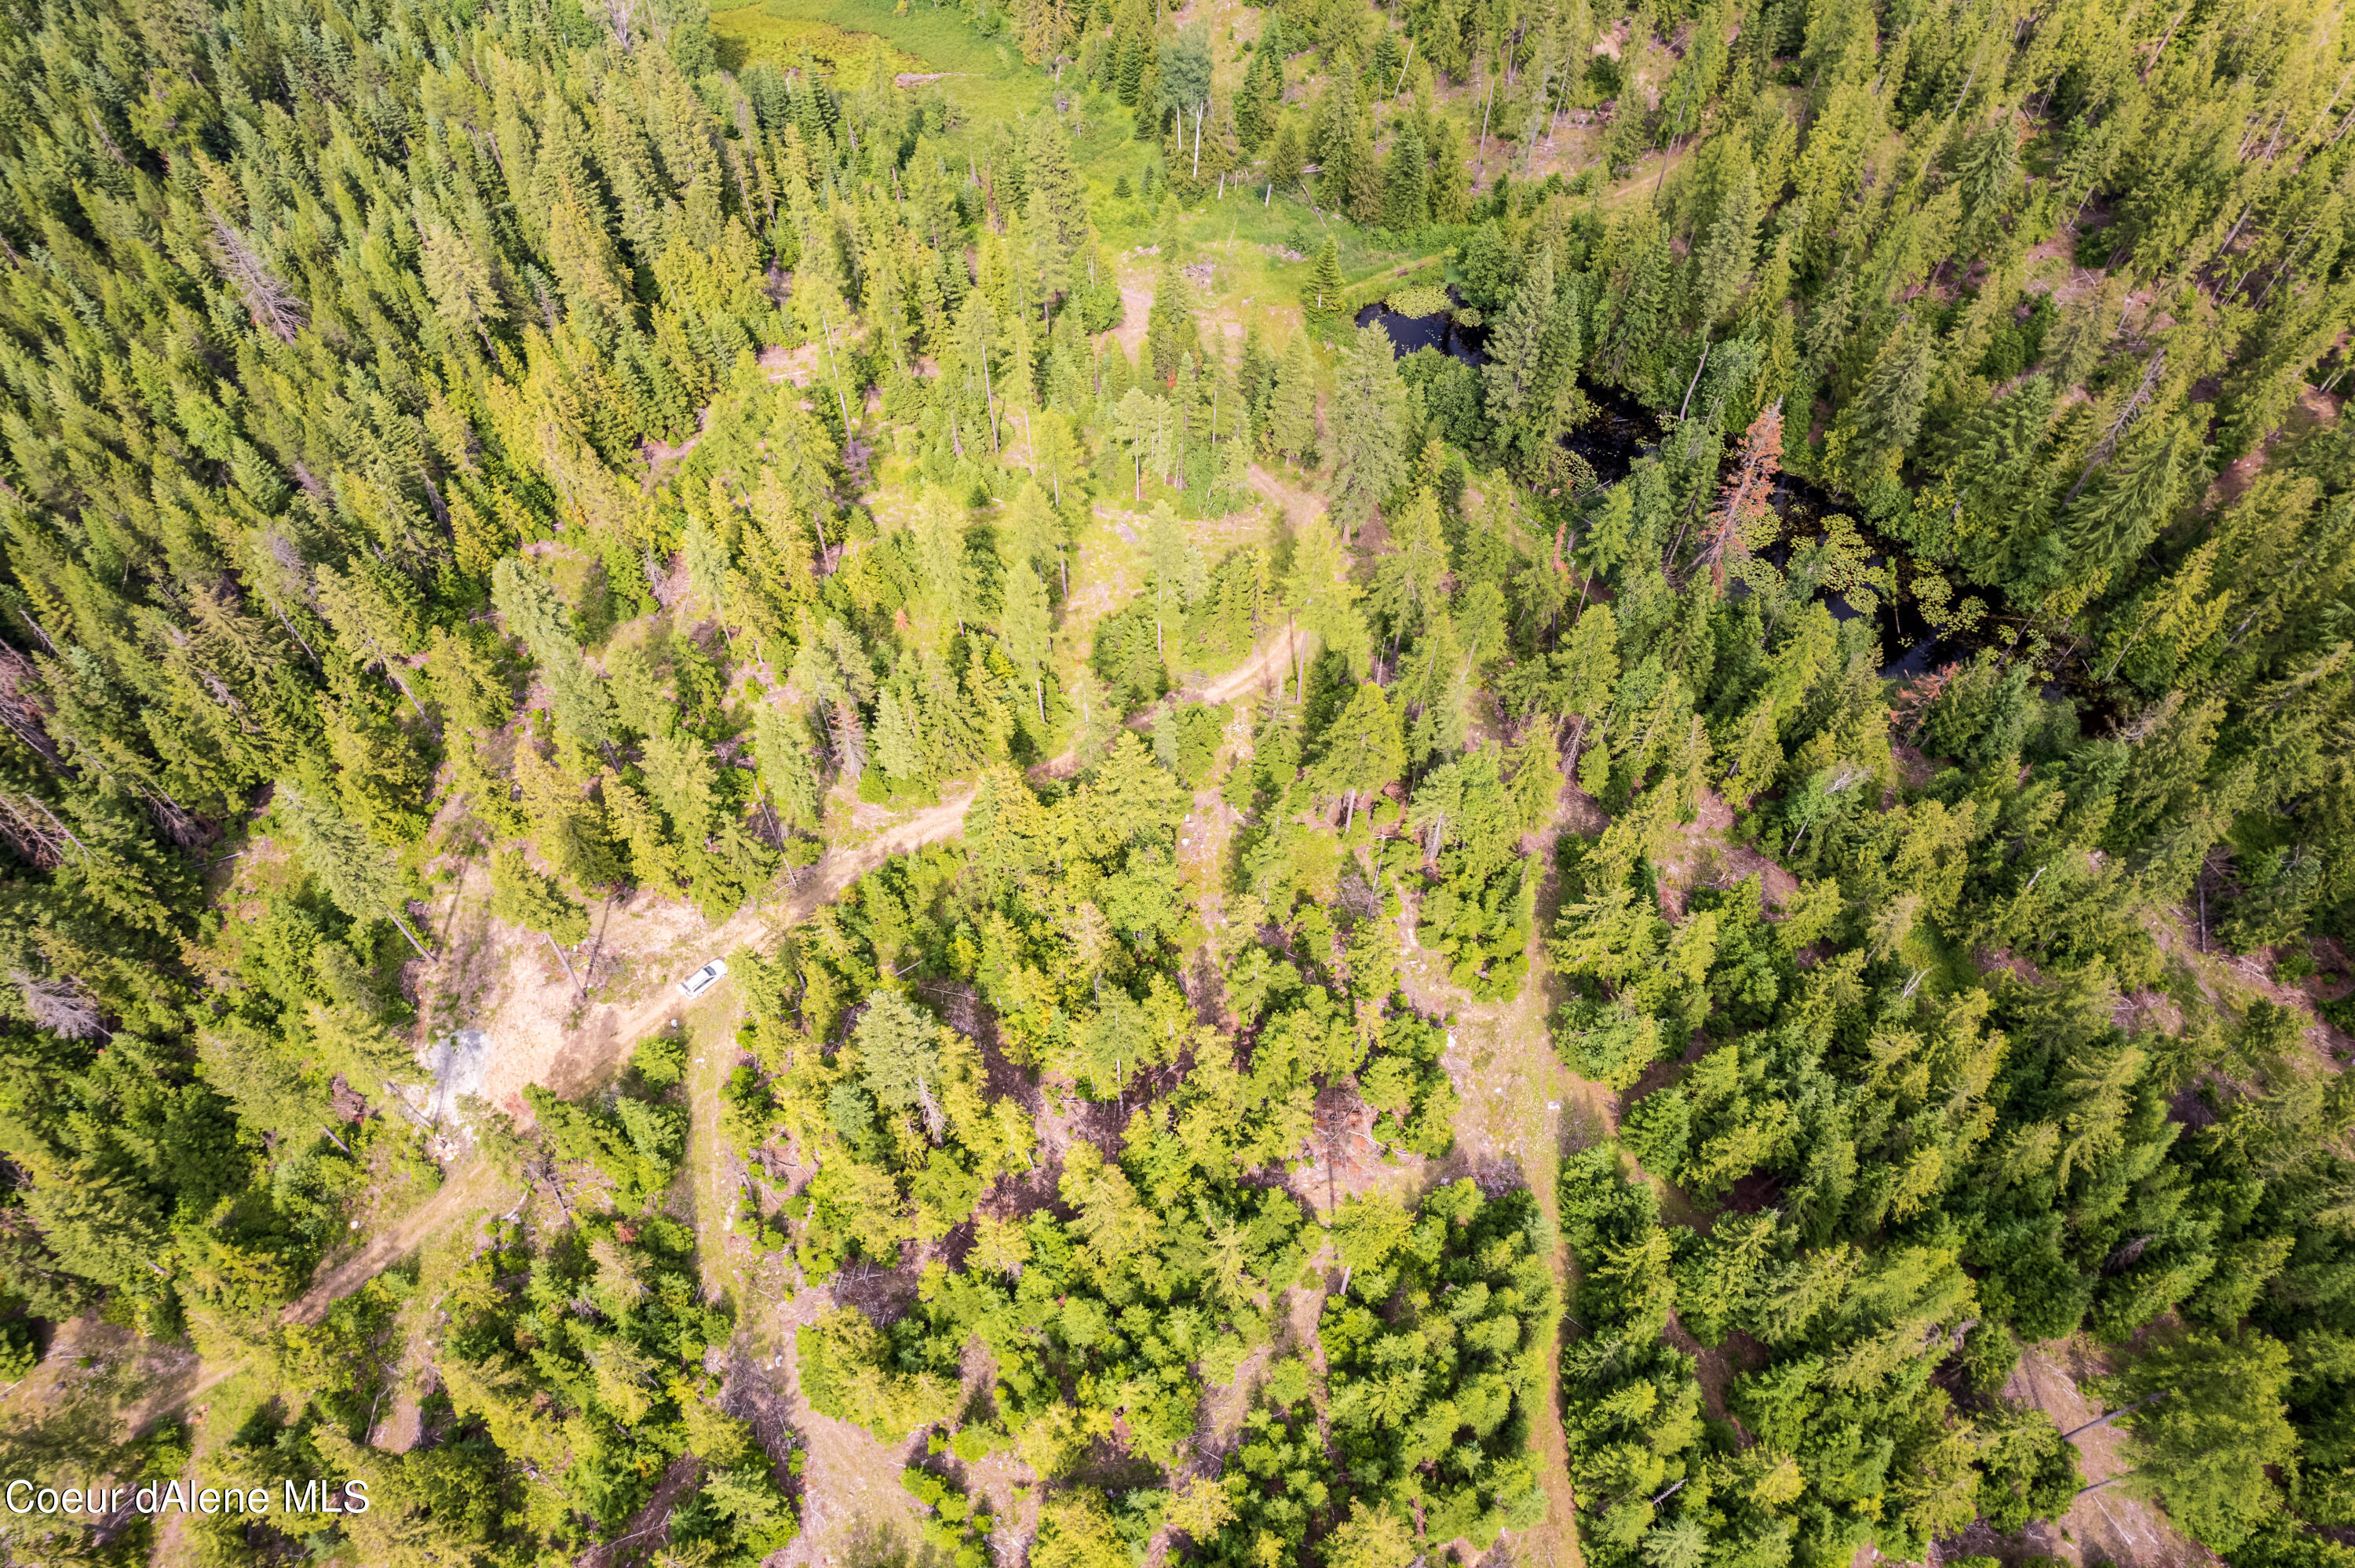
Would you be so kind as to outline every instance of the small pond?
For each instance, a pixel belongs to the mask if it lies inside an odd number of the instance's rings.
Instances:
[[[1372,303],[1360,308],[1353,320],[1359,329],[1378,323],[1385,328],[1396,354],[1402,356],[1426,347],[1435,349],[1470,366],[1483,364],[1487,328],[1461,326],[1449,312],[1423,316],[1403,315],[1390,310],[1385,303]]]
[[[1623,392],[1593,384],[1582,376],[1579,384],[1595,410],[1592,418],[1562,437],[1563,445],[1588,463],[1602,485],[1624,481],[1638,460],[1659,450],[1659,416]],[[1977,637],[1945,638],[1927,624],[1911,605],[1883,601],[1877,612],[1882,652],[1901,651],[1881,672],[1884,678],[1903,680],[1919,677],[1965,658],[1984,641]],[[1485,362],[1486,327],[1463,327],[1447,312],[1421,316],[1402,315],[1378,302],[1361,307],[1353,320],[1359,328],[1379,323],[1385,328],[1397,355],[1404,356],[1428,346],[1475,367]],[[1819,517],[1848,509],[1810,481],[1786,473],[1779,479],[1770,502],[1789,525],[1805,530]],[[1817,597],[1836,620],[1849,620],[1859,613],[1838,593],[1824,590]],[[1888,561],[1890,545],[1860,524],[1858,532],[1878,547],[1867,564],[1877,567]],[[1787,564],[1791,547],[1785,539],[1767,553],[1778,567]],[[1985,590],[1974,589],[1985,600],[1994,598]]]

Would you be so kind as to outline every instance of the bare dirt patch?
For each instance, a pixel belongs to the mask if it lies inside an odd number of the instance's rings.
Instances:
[[[747,946],[762,947],[775,932],[797,923],[890,855],[957,835],[972,795],[968,789],[931,808],[879,825],[869,839],[832,851],[792,884],[773,884],[767,898],[715,927],[690,906],[644,893],[601,909],[588,954],[574,962],[575,985],[541,938],[496,926],[486,917],[487,879],[462,895],[452,928],[467,933],[442,965],[445,983],[462,990],[421,1012],[453,1018],[482,1033],[487,1043],[475,1093],[522,1121],[529,1118],[520,1090],[531,1084],[574,1095],[611,1076],[635,1044],[694,1008],[713,1009],[717,992],[691,1002],[675,991],[677,981],[709,959]],[[485,908],[470,915],[463,906],[468,898],[479,899]]]
[[[646,470],[642,484],[642,491],[650,494],[669,470],[675,467],[692,452],[708,429],[712,407],[707,404],[698,411],[697,430],[676,444],[647,439],[639,443],[639,456]]]
[[[595,1081],[630,1042],[613,1038],[613,1013],[671,984],[703,962],[715,929],[691,906],[640,892],[625,903],[611,903],[597,911],[589,951],[578,959],[559,959],[540,936],[496,925],[487,918],[488,879],[478,878],[470,891],[482,907],[461,914],[455,923],[467,936],[453,953],[446,981],[456,990],[448,1010],[485,1037],[488,1045],[476,1092],[491,1104],[521,1119],[529,1116],[519,1091],[538,1083],[570,1094]]]
[[[2163,952],[2188,966],[2206,1001],[2243,1008],[2259,998],[2302,1012],[2311,1021],[2303,1034],[2318,1065],[2333,1067],[2355,1048],[2355,1037],[2321,1016],[2316,1005],[2322,995],[2334,988],[2330,977],[2318,974],[2297,984],[2283,983],[2267,972],[2264,955],[2233,954],[2200,938],[2196,915],[2179,909],[2171,920],[2146,919],[2146,926]]]
[[[2176,1532],[2158,1505],[2137,1499],[2118,1486],[2082,1493],[2059,1521],[2032,1521],[2024,1534],[2034,1551],[2075,1563],[2131,1563],[2140,1568],[2212,1568],[2219,1561],[2211,1552]],[[2081,1384],[2109,1371],[2104,1352],[2087,1341],[2072,1340],[2027,1346],[2003,1396],[2044,1411],[2065,1432],[2103,1415],[2106,1408],[2082,1391]],[[2102,1483],[2132,1469],[2126,1436],[2111,1425],[2082,1432],[2074,1440],[2087,1483]]]
[[[128,1330],[86,1315],[60,1325],[46,1356],[26,1377],[0,1393],[0,1456],[18,1464],[7,1475],[30,1475],[48,1458],[94,1456],[141,1432],[200,1391],[200,1363],[191,1351],[139,1339]]]
[[[2281,426],[2267,435],[2254,450],[2231,462],[2215,479],[2202,503],[2202,511],[2212,513],[2230,507],[2252,486],[2275,451],[2293,448],[2314,429],[2335,421],[2339,412],[2339,400],[2331,394],[2311,387],[2304,387]]]
[[[1149,314],[1156,297],[1155,290],[1146,281],[1144,268],[1138,267],[1124,270],[1121,276],[1120,290],[1123,301],[1122,324],[1111,330],[1111,334],[1133,360],[1146,336]]]
[[[1287,522],[1295,529],[1305,525],[1326,509],[1323,500],[1301,483],[1296,483],[1261,465],[1253,464],[1248,470],[1251,483],[1260,493],[1275,503]]]
[[[1734,810],[1714,789],[1702,789],[1695,820],[1682,831],[1679,844],[1660,869],[1665,873],[1662,894],[1672,918],[1680,917],[1686,898],[1701,887],[1730,888],[1754,875],[1762,879],[1765,905],[1780,908],[1798,889],[1798,882],[1790,873],[1750,846],[1732,842],[1727,838],[1734,824]]]
[[[1433,1182],[1432,1163],[1421,1155],[1396,1151],[1385,1153],[1372,1133],[1376,1115],[1351,1089],[1329,1088],[1318,1097],[1315,1110],[1311,1158],[1293,1175],[1290,1189],[1309,1202],[1321,1220],[1328,1220],[1342,1199],[1385,1192],[1410,1205]]]
[[[762,350],[757,362],[773,383],[789,381],[798,387],[805,387],[811,385],[817,373],[821,345],[813,340],[790,350],[773,345]]]

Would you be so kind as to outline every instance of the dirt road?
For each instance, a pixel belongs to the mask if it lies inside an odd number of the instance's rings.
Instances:
[[[1255,691],[1277,686],[1293,662],[1305,634],[1290,626],[1255,646],[1250,656],[1237,668],[1215,678],[1195,692],[1179,694],[1188,699],[1216,705],[1231,703]]]
[[[1497,1002],[1476,1003],[1449,980],[1445,958],[1420,945],[1415,933],[1416,911],[1411,906],[1401,914],[1401,988],[1420,1012],[1448,1018],[1448,1045],[1443,1060],[1461,1100],[1455,1124],[1456,1145],[1436,1171],[1443,1181],[1471,1175],[1490,1192],[1526,1185],[1558,1240],[1550,1260],[1561,1303],[1569,1302],[1572,1258],[1559,1240],[1558,1174],[1561,1154],[1611,1134],[1614,1107],[1610,1094],[1572,1074],[1555,1050],[1548,1021],[1558,996],[1550,970],[1540,959],[1515,996]],[[1548,1501],[1546,1519],[1526,1533],[1522,1563],[1535,1562],[1539,1550],[1555,1568],[1575,1568],[1583,1561],[1575,1524],[1578,1510],[1561,1420],[1558,1319],[1539,1353],[1545,1370],[1545,1397],[1534,1424],[1540,1478]],[[1535,929],[1550,930],[1558,897],[1553,868],[1555,842],[1578,821],[1577,798],[1565,788],[1555,820],[1538,837],[1527,857],[1542,871]]]
[[[774,934],[798,923],[887,858],[956,835],[973,795],[968,791],[895,825],[868,842],[829,853],[812,867],[781,906],[746,909],[709,934],[709,950],[721,955],[743,946],[762,946]],[[351,1255],[317,1273],[309,1288],[281,1315],[287,1323],[316,1324],[333,1302],[351,1293],[469,1211],[511,1202],[517,1193],[480,1161],[469,1161],[428,1201]],[[626,1005],[600,1004],[591,1010],[572,1042],[617,1063],[632,1044],[692,1011],[706,1012],[736,996],[732,985],[689,1002],[666,983],[655,996]],[[568,1048],[564,1057],[570,1065],[576,1052]]]
[[[702,939],[705,951],[722,956],[744,946],[761,949],[890,858],[958,836],[975,793],[968,789],[890,826],[865,842],[831,852],[805,873],[781,903],[748,908],[714,928]],[[468,1164],[425,1202],[351,1255],[325,1268],[282,1316],[288,1323],[316,1324],[333,1302],[349,1294],[470,1210],[511,1202],[515,1194],[479,1164]],[[666,981],[653,996],[623,1004],[594,1004],[533,1081],[560,1075],[569,1081],[602,1076],[619,1065],[634,1044],[667,1027],[672,1021],[735,1005],[737,993],[731,985],[689,1002]],[[1259,645],[1244,662],[1190,694],[1206,703],[1226,703],[1273,683],[1293,658],[1294,634],[1288,630]],[[705,1027],[716,1038],[705,1047],[716,1061],[726,1034]]]
[[[969,789],[889,828],[867,842],[829,853],[803,874],[782,904],[744,909],[709,933],[704,947],[719,958],[742,947],[762,948],[777,934],[798,924],[889,859],[958,835],[975,794]],[[615,1043],[623,1054],[634,1043],[666,1027],[670,1021],[718,1000],[719,992],[689,1002],[667,982],[654,996],[627,1005],[596,1004],[585,1017],[580,1033],[592,1039]]]
[[[360,1288],[367,1281],[417,1248],[428,1237],[471,1212],[511,1203],[518,1194],[486,1161],[474,1158],[461,1167],[430,1199],[386,1230],[370,1238],[360,1251],[317,1272],[306,1292],[281,1312],[282,1322],[309,1325],[319,1323],[333,1302]]]
[[[889,827],[868,842],[828,853],[804,874],[781,904],[746,908],[708,934],[703,945],[711,955],[722,957],[741,947],[762,948],[774,936],[802,921],[892,856],[908,853],[958,836],[975,793],[970,789]],[[666,983],[655,996],[625,1005],[596,1004],[586,1014],[577,1034],[615,1051],[613,1060],[600,1065],[609,1069],[637,1041],[661,1030],[703,1001],[688,1002]],[[1224,704],[1276,684],[1293,661],[1301,634],[1288,627],[1257,645],[1242,664],[1179,696],[1213,705]],[[1069,772],[1074,759],[1067,753],[1040,766],[1040,772],[1059,776]]]
[[[327,1264],[314,1277],[308,1290],[281,1311],[279,1321],[290,1325],[313,1326],[321,1321],[333,1303],[356,1290],[422,1244],[426,1238],[471,1213],[511,1201],[515,1194],[485,1162],[475,1159],[462,1167],[434,1195],[348,1257]],[[166,1379],[149,1400],[125,1412],[125,1430],[134,1436],[179,1413],[248,1367],[246,1359],[205,1362],[186,1386],[172,1387]]]
[[[730,1255],[730,1240],[742,1190],[742,1165],[728,1144],[722,1127],[722,1092],[739,1057],[729,1017],[716,1013],[684,1021],[688,1033],[689,1064],[685,1080],[689,1118],[685,1165],[694,1213],[699,1273],[706,1300],[719,1299],[732,1285],[742,1287],[742,1273]],[[733,980],[725,987],[733,994]]]

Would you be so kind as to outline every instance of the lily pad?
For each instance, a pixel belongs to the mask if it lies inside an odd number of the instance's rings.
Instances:
[[[1423,317],[1446,313],[1452,306],[1444,289],[1429,285],[1417,285],[1392,291],[1385,302],[1387,308],[1396,314],[1411,317]]]

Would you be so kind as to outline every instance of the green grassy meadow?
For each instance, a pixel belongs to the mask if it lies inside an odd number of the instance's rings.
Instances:
[[[1002,121],[1052,112],[1060,92],[1078,132],[1074,148],[1105,259],[1121,269],[1124,282],[1149,290],[1156,257],[1134,253],[1158,239],[1166,195],[1157,189],[1152,202],[1114,194],[1124,175],[1133,193],[1161,154],[1159,143],[1135,137],[1134,112],[1114,95],[1082,84],[1070,68],[1059,86],[1050,69],[1028,65],[1009,37],[985,37],[959,9],[911,3],[902,14],[882,0],[769,0],[712,14],[723,60],[737,70],[763,60],[785,69],[796,66],[805,49],[820,69],[843,74],[846,87],[860,79],[877,40],[893,51],[895,71],[911,74],[945,73],[936,86],[963,112],[950,134],[952,143]],[[1444,256],[1437,249],[1386,249],[1379,236],[1326,217],[1297,199],[1250,185],[1178,214],[1177,233],[1188,262],[1210,261],[1217,270],[1197,304],[1237,331],[1254,325],[1278,344],[1301,323],[1298,295],[1314,257],[1328,232],[1337,239],[1342,268],[1357,303],[1379,300],[1406,282],[1444,281]]]

